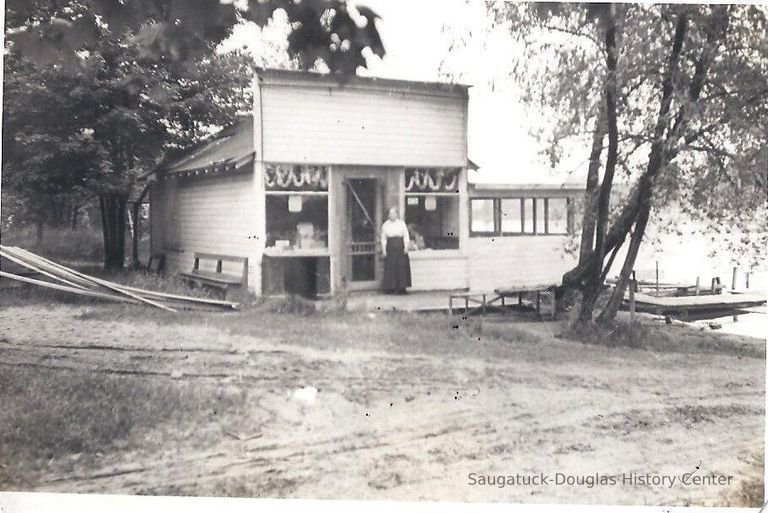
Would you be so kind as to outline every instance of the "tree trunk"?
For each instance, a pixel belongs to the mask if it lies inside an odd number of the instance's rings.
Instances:
[[[78,216],[80,208],[80,205],[74,205],[72,210],[71,223],[71,227],[74,231],[77,227]]]
[[[678,16],[668,66],[662,82],[662,95],[647,167],[640,179],[638,189],[638,203],[639,209],[629,248],[619,279],[604,310],[600,315],[598,321],[603,324],[607,324],[613,320],[623,299],[631,272],[645,231],[651,208],[654,180],[665,166],[667,162],[665,132],[669,122],[669,117],[672,99],[674,95],[674,78],[679,66],[679,60],[686,35],[688,22],[687,14],[684,10]],[[683,122],[685,117],[681,117],[678,121]]]
[[[601,102],[592,142],[584,199],[584,209],[582,219],[582,230],[580,248],[579,264],[584,264],[592,252],[594,243],[596,219],[596,208],[598,195],[600,160],[602,152],[604,139],[607,129],[605,121],[605,102],[604,97]]]
[[[42,245],[44,237],[44,222],[43,215],[39,213],[36,223],[36,247],[40,247]]]
[[[615,317],[623,301],[624,297],[635,263],[648,221],[650,210],[650,200],[641,207],[630,241],[630,244],[616,285],[605,307],[598,317],[597,322],[604,325],[609,324]]]
[[[125,238],[126,210],[126,200],[125,196],[118,194],[103,194],[99,196],[104,244],[104,264],[105,270],[122,270],[124,266]]]
[[[141,205],[149,192],[150,185],[147,185],[137,199],[133,204],[133,225],[134,227],[132,235],[132,266],[135,271],[141,268],[141,263],[139,259],[140,224],[140,211]]]
[[[605,170],[597,201],[595,232],[595,248],[587,280],[583,289],[579,320],[583,322],[591,322],[595,303],[602,287],[601,277],[603,269],[603,263],[606,252],[606,227],[608,219],[613,178],[618,156],[618,134],[616,97],[617,93],[616,74],[617,64],[616,27],[614,13],[615,6],[611,5],[606,19],[605,42],[607,72],[605,88],[605,110],[608,133],[608,147]]]

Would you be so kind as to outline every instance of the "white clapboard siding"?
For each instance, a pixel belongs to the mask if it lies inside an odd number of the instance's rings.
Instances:
[[[576,258],[565,252],[565,236],[517,236],[515,237],[473,237],[469,239],[469,256],[468,261],[470,289],[476,291],[490,291],[507,286],[549,283],[555,284],[560,282],[563,274],[575,264]]]
[[[166,264],[171,272],[188,271],[192,269],[195,252],[213,253],[252,258],[254,243],[252,238],[256,221],[254,213],[253,176],[250,172],[229,176],[217,176],[213,178],[200,178],[180,179],[178,183],[178,202],[175,221],[171,221],[171,226],[177,230],[175,238],[174,248],[166,251]],[[236,274],[241,270],[236,262],[223,262],[223,272]],[[201,269],[215,269],[215,262],[201,262]],[[253,271],[254,263],[249,260],[249,264]],[[249,285],[254,281],[249,276]]]
[[[466,257],[459,255],[444,256],[440,255],[440,251],[411,251],[410,255],[412,282],[411,290],[421,291],[436,290],[451,290],[468,288],[467,271],[467,262]]]
[[[327,87],[263,85],[261,98],[263,128],[264,160],[275,162],[300,162],[365,165],[442,166],[464,167],[466,161],[465,111],[466,97],[417,94],[412,92],[334,88]]]

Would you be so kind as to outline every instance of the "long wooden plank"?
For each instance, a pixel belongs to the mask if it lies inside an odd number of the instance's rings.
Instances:
[[[765,304],[767,298],[757,295],[751,296],[738,294],[734,295],[727,294],[671,297],[657,297],[641,293],[636,293],[635,298],[637,308],[644,311],[661,312],[689,312],[703,310],[725,310],[743,308]]]
[[[31,264],[15,257],[0,249],[0,256],[26,268],[31,270],[72,287],[78,288],[84,290],[88,289],[82,285],[72,282],[54,274],[50,273]]]
[[[120,289],[121,288],[110,282],[89,276],[43,258],[44,257],[37,257],[50,265],[51,265],[68,271],[82,278],[93,282],[103,287],[136,300],[142,303],[150,305],[171,312],[177,311],[167,306],[152,300],[144,298],[139,295],[132,292]],[[20,248],[16,248],[29,255],[33,258],[38,256]]]
[[[539,284],[525,285],[520,285],[501,288],[497,288],[494,292],[500,295],[517,294],[523,292],[530,292],[545,291],[550,288],[559,286],[557,283],[543,283]]]
[[[144,296],[148,296],[153,299],[174,302],[186,302],[237,309],[238,304],[234,302],[208,298],[200,298],[189,296],[185,296],[148,290],[109,282],[115,287],[122,289]],[[54,272],[54,270],[63,274],[73,281],[79,280],[83,283],[92,286],[96,285],[92,281],[81,278],[81,276],[87,276],[62,265],[18,247],[1,247],[7,250],[13,250],[23,253],[25,257],[37,262],[41,261],[55,268],[47,270]]]
[[[0,246],[6,253],[16,252],[13,256],[24,261],[30,265],[35,265],[39,267],[46,267],[46,271],[59,277],[78,284],[82,287],[94,290],[99,289],[97,285],[88,280],[83,279],[70,272],[59,269],[49,265],[32,253],[26,254],[22,253],[21,248]]]
[[[43,287],[85,296],[127,303],[137,303],[137,301],[131,299],[123,296],[119,296],[88,290],[81,289],[57,284],[22,276],[16,275],[2,271],[0,271],[0,277],[2,277],[18,281]]]

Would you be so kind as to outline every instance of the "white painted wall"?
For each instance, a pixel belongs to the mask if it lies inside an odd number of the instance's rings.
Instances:
[[[505,286],[550,283],[560,283],[563,274],[576,264],[577,257],[566,254],[565,249],[566,236],[546,235],[541,236],[473,237],[469,238],[468,250],[469,288],[474,291],[491,291]]]
[[[420,166],[443,166],[464,167],[466,163],[466,98],[456,95],[448,96],[430,95],[413,92],[307,85],[261,84],[261,119],[263,123],[263,160],[273,162],[318,163],[364,165]]]
[[[202,252],[249,257],[249,287],[253,289],[258,282],[255,275],[257,262],[253,261],[255,242],[255,203],[252,173],[240,173],[235,175],[198,178],[176,178],[177,202],[167,219],[169,229],[176,229],[175,237],[165,238],[172,240],[165,248],[167,269],[172,273],[192,270],[194,252]],[[225,262],[223,271],[227,273],[238,274],[238,264]],[[201,269],[212,268],[215,262],[205,266],[201,264]]]
[[[468,287],[467,258],[461,255],[459,251],[448,250],[444,251],[432,250],[423,250],[419,251],[411,251],[409,255],[411,264],[412,284],[411,290],[418,291],[449,290],[464,289]]]

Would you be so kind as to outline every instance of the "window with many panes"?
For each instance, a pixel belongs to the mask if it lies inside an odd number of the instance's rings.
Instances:
[[[507,198],[471,198],[470,203],[470,231],[472,236],[522,235],[560,235],[568,233],[568,214],[569,202],[568,198],[548,198],[511,197]]]

